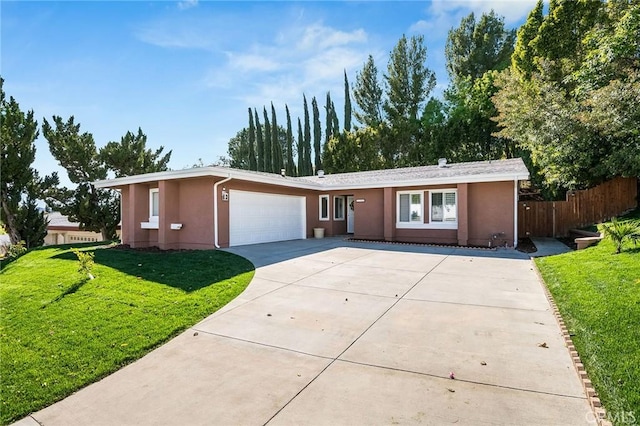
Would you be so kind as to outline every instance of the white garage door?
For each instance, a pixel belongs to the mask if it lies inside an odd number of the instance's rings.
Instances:
[[[306,238],[306,205],[304,197],[251,192],[234,190],[230,190],[229,198],[230,208],[229,218],[230,222],[230,246],[236,246],[250,244]]]

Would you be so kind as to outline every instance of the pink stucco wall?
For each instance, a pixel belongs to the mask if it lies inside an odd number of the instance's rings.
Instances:
[[[333,220],[334,196],[354,196],[354,237],[359,239],[488,246],[495,243],[491,236],[499,233],[502,243],[513,244],[514,212],[514,182],[476,183],[452,185],[437,185],[406,188],[387,188],[328,191],[307,190],[235,180],[231,180],[218,186],[219,231],[218,242],[221,247],[229,246],[229,203],[221,199],[222,190],[237,190],[301,196],[306,196],[307,237],[313,237],[313,227],[323,227],[327,236],[346,234],[346,211],[344,220]],[[214,247],[213,203],[214,197],[214,183],[223,178],[205,177],[128,185],[120,188],[122,196],[122,241],[134,247],[158,246],[162,249],[205,249]],[[430,190],[449,188],[458,189],[458,229],[405,229],[396,227],[396,199],[398,190],[424,191],[426,201]],[[142,229],[140,224],[147,221],[149,216],[149,188],[159,187],[160,193],[160,215],[158,229]],[[330,221],[319,221],[319,195],[329,194]],[[172,231],[170,223],[182,223],[182,229]]]

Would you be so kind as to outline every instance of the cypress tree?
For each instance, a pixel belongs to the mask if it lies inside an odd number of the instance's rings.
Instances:
[[[313,175],[313,169],[311,161],[311,135],[308,105],[305,94],[303,95],[304,109],[304,174],[302,175],[306,176]]]
[[[291,120],[290,113],[287,105],[285,104],[286,115],[287,121],[287,150],[286,173],[289,176],[297,176],[296,169],[293,159],[293,151],[292,153],[293,145],[293,140]]]
[[[325,150],[330,140],[333,135],[334,131],[332,124],[333,124],[332,117],[332,103],[330,95],[330,92],[327,92],[326,99],[325,110],[326,114],[325,119]]]
[[[305,176],[304,167],[304,141],[302,127],[300,118],[298,116],[298,129],[297,152],[297,165],[298,171],[297,176]]]
[[[271,103],[272,120],[271,124],[272,136],[272,173],[281,173],[281,171],[284,167],[283,162],[282,145],[280,140],[275,109],[273,103]]]
[[[252,111],[250,107],[248,110],[249,116],[249,169],[254,171],[257,170],[257,165],[254,145],[255,143],[255,129]]]
[[[318,105],[315,97],[313,97],[312,100],[313,117],[314,129],[314,158],[315,170],[317,174],[317,171],[322,169],[321,158],[321,125],[319,115]]]
[[[265,135],[264,140],[264,171],[269,172],[273,172],[272,153],[272,142],[271,128],[266,107],[263,107],[263,113],[265,122],[264,127],[264,131]]]
[[[264,146],[262,128],[257,111],[258,110],[254,110],[255,116],[256,133],[257,145],[257,171],[265,171],[264,154]]]
[[[351,131],[351,123],[352,109],[350,95],[349,84],[346,72],[346,68],[344,71],[344,87],[345,95],[344,93],[345,98],[344,113],[344,129],[347,133]],[[334,129],[334,132],[339,133],[339,129]]]

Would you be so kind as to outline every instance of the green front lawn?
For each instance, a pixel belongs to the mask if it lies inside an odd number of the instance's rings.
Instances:
[[[243,291],[253,277],[253,265],[243,258],[221,251],[145,252],[95,246],[94,280],[84,280],[78,272],[78,262],[69,245],[31,251],[17,260],[4,265],[0,275],[0,401],[0,423],[6,424],[44,407],[113,372],[140,357],[223,306]],[[94,246],[84,244],[81,249],[94,251]]]
[[[587,249],[556,256],[535,259],[547,285],[553,296],[571,334],[574,343],[611,420],[622,425],[632,419],[640,423],[640,244],[636,247],[628,243],[621,254],[615,254],[615,246],[609,241],[605,240]],[[638,218],[638,210],[631,217]]]

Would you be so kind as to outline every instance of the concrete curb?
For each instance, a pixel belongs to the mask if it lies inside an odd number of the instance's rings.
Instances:
[[[607,414],[594,388],[586,370],[573,343],[569,332],[550,291],[547,286],[533,258],[531,260],[546,297],[553,311],[554,316],[560,328],[566,346],[568,350],[574,366],[579,376],[589,403],[592,409],[596,421],[599,426],[612,426],[612,422],[607,419]]]

